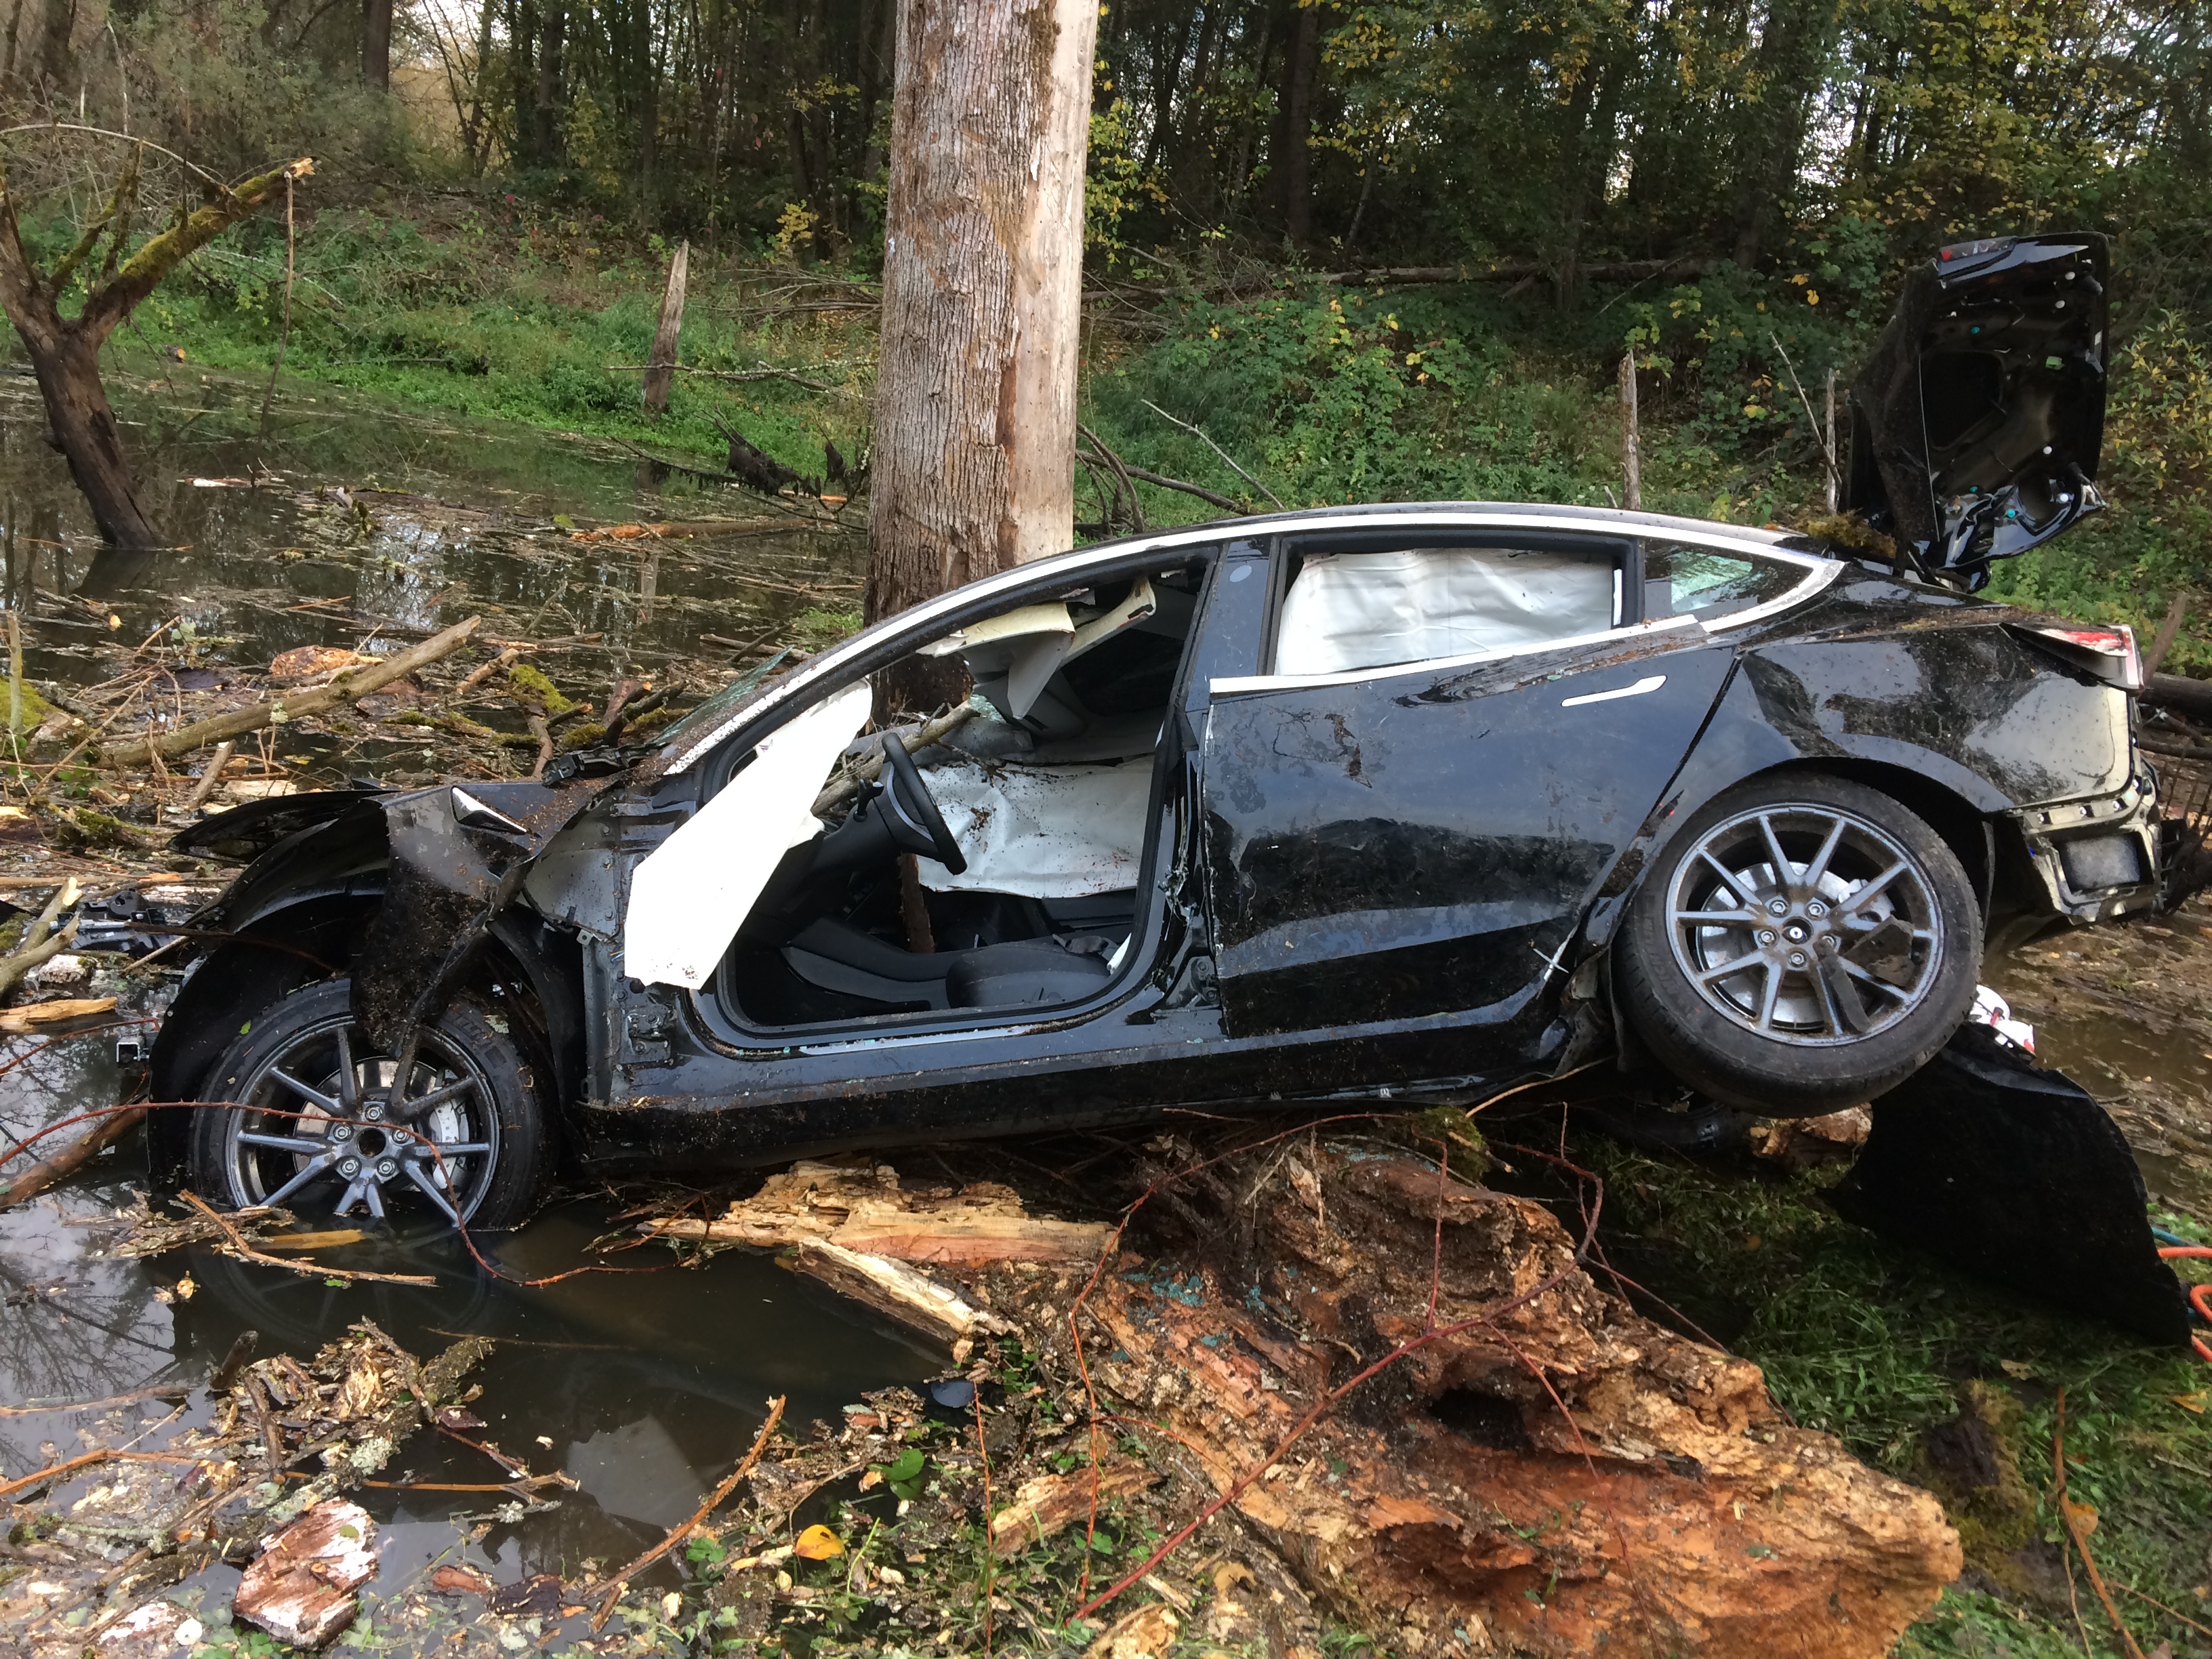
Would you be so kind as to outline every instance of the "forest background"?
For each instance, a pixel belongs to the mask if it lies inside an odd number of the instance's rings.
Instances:
[[[2039,230],[2094,228],[2114,240],[2114,382],[2100,520],[1999,572],[1995,591],[2083,617],[2155,627],[2175,595],[2212,592],[2212,0],[1115,0],[1102,8],[1089,161],[1083,422],[1128,462],[1262,507],[1371,499],[1617,500],[1620,486],[1619,361],[1638,363],[1645,506],[1753,522],[1794,522],[1820,511],[1823,386],[1864,351],[1905,268],[1951,240]],[[148,137],[227,179],[312,154],[317,172],[299,188],[285,372],[446,408],[719,456],[718,417],[805,476],[823,473],[825,442],[866,453],[896,0],[12,0],[0,53],[8,124],[65,121]],[[276,213],[234,231],[156,294],[107,350],[125,369],[177,361],[265,373],[286,328],[286,223]],[[29,240],[51,257],[72,242],[115,158],[27,133],[6,157]],[[638,393],[669,255],[690,243],[690,303],[670,412],[649,422]],[[2212,673],[2212,617],[2194,603],[2167,668]],[[1088,471],[1076,514],[1093,534],[1127,521]],[[1139,487],[1151,523],[1213,515],[1198,498]]]

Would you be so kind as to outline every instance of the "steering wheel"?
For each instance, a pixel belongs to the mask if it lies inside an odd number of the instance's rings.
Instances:
[[[964,872],[968,863],[905,744],[896,733],[884,732],[881,744],[891,779],[876,797],[894,840],[905,850],[934,859],[956,875]]]

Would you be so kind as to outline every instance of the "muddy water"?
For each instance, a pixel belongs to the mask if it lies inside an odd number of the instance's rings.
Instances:
[[[174,618],[191,623],[204,665],[264,665],[277,651],[307,643],[394,649],[471,614],[483,617],[483,636],[551,642],[534,660],[578,695],[594,699],[620,674],[670,670],[703,684],[810,610],[856,610],[864,550],[856,523],[842,534],[811,532],[778,505],[658,465],[613,443],[445,419],[323,392],[279,399],[260,438],[260,386],[220,380],[118,396],[118,408],[151,507],[179,550],[146,556],[103,553],[60,459],[47,448],[34,388],[0,374],[0,573],[26,620],[26,672],[66,685],[102,680],[136,643]],[[410,761],[408,745],[375,739],[343,750],[308,738],[291,745],[312,773],[383,772]],[[747,520],[748,533],[692,538],[575,541],[572,527],[635,521]]]
[[[102,554],[24,381],[0,380],[0,526],[32,678],[86,684],[167,620],[191,619],[206,667],[259,663],[295,644],[404,643],[474,613],[492,636],[586,639],[537,659],[578,696],[594,696],[617,673],[671,669],[706,681],[805,609],[856,604],[857,538],[783,532],[649,545],[571,541],[568,524],[774,517],[758,500],[665,475],[608,446],[438,419],[315,393],[279,400],[267,442],[258,441],[259,388],[179,373],[173,388],[118,398],[129,441],[179,551],[127,561]],[[837,1416],[860,1389],[920,1377],[940,1361],[855,1316],[849,1305],[762,1258],[723,1256],[702,1271],[670,1271],[656,1249],[594,1259],[585,1247],[618,1224],[607,1200],[570,1200],[486,1252],[507,1274],[528,1279],[596,1260],[655,1271],[590,1274],[533,1291],[499,1282],[434,1230],[331,1253],[339,1266],[436,1275],[436,1289],[333,1284],[251,1268],[199,1250],[140,1261],[109,1255],[142,1162],[126,1146],[82,1181],[0,1217],[0,1407],[91,1401],[161,1382],[201,1382],[246,1330],[259,1333],[259,1353],[307,1353],[365,1317],[420,1354],[471,1333],[501,1338],[476,1408],[505,1450],[580,1483],[557,1506],[517,1515],[503,1492],[371,1492],[362,1495],[386,1527],[384,1591],[458,1547],[454,1515],[469,1516],[470,1558],[502,1580],[628,1559],[684,1516],[750,1442],[768,1395],[787,1393],[794,1426]],[[73,1107],[111,1104],[119,1085],[111,1048],[99,1038],[41,1046],[15,1038],[0,1054],[0,1130],[16,1136]],[[73,1413],[35,1411],[0,1416],[0,1478],[21,1474],[77,1449]],[[467,1449],[419,1437],[386,1474],[392,1480],[493,1486],[501,1472]],[[309,776],[369,772],[400,777],[420,759],[404,744],[335,750],[292,742]],[[214,1595],[235,1575],[218,1567],[208,1577]],[[184,1421],[202,1419],[205,1396],[193,1393]]]

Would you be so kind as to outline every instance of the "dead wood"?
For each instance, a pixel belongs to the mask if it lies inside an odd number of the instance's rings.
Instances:
[[[69,947],[76,937],[76,925],[74,920],[58,932],[53,931],[59,915],[76,906],[83,890],[75,878],[67,878],[56,890],[40,913],[26,929],[15,951],[0,961],[0,994],[5,994],[27,973]]]
[[[309,1649],[319,1648],[353,1622],[359,1607],[355,1592],[376,1575],[375,1524],[357,1504],[334,1498],[313,1506],[281,1531],[263,1540],[261,1552],[246,1571],[234,1597],[234,1611],[286,1643]]]
[[[294,1261],[268,1254],[252,1246],[230,1222],[187,1188],[178,1195],[222,1231],[228,1253],[240,1261],[271,1267],[310,1276],[425,1286],[435,1285],[435,1277],[341,1269],[325,1263]]]
[[[1002,1556],[1012,1556],[1097,1512],[1098,1508],[1112,1500],[1139,1492],[1158,1483],[1161,1476],[1140,1462],[1127,1462],[1097,1469],[1085,1468],[1065,1474],[1048,1474],[1023,1483],[1010,1504],[992,1519],[990,1529],[994,1552]]]
[[[955,1291],[896,1261],[848,1249],[834,1243],[810,1239],[799,1243],[794,1264],[798,1271],[818,1279],[886,1318],[951,1346],[981,1334],[1010,1328],[990,1313],[971,1304]]]
[[[803,1161],[787,1172],[769,1176],[754,1196],[732,1204],[721,1218],[708,1220],[676,1217],[640,1223],[639,1231],[652,1236],[778,1249],[813,1242],[833,1243],[847,1250],[908,1261],[975,1268],[1012,1260],[1085,1265],[1097,1259],[1111,1231],[1107,1225],[1030,1215],[1012,1188],[981,1182],[957,1189],[902,1188],[892,1168],[858,1169]]]
[[[1099,1273],[1077,1311],[1084,1274],[1000,1268],[988,1278],[989,1299],[1069,1375],[1083,1365],[1102,1396],[1188,1454],[1207,1485],[1351,1623],[1394,1631],[1404,1652],[1444,1654],[1456,1638],[1546,1655],[1693,1653],[1745,1659],[1812,1653],[1876,1659],[1960,1571],[1960,1545],[1934,1498],[1861,1465],[1833,1437],[1792,1427],[1766,1396],[1759,1370],[1649,1322],[1590,1281],[1558,1220],[1536,1202],[1464,1185],[1413,1158],[1328,1149],[1259,1184],[1260,1158],[1216,1170],[1256,1212],[1249,1245],[1216,1218],[1206,1261],[1123,1259]],[[1073,1311],[1085,1352],[1069,1344]]]
[[[355,702],[451,653],[466,641],[480,624],[481,617],[471,617],[368,667],[338,672],[325,684],[191,723],[173,731],[102,749],[102,760],[113,764],[149,763],[157,757],[177,757],[202,746]]]
[[[105,1147],[113,1143],[144,1118],[145,1108],[134,1107],[104,1113],[81,1135],[62,1149],[16,1176],[4,1188],[0,1188],[0,1211],[9,1208],[82,1169]]]

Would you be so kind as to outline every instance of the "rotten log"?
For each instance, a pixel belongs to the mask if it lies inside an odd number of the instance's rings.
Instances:
[[[359,1608],[356,1591],[377,1574],[374,1524],[364,1509],[347,1500],[331,1499],[313,1506],[283,1530],[262,1540],[261,1552],[247,1568],[234,1595],[234,1613],[295,1647],[319,1648],[351,1625]]]
[[[641,1223],[639,1231],[651,1236],[781,1249],[816,1242],[864,1255],[954,1267],[981,1267],[1011,1260],[1085,1266],[1097,1260],[1112,1231],[1105,1224],[1030,1215],[1011,1188],[980,1182],[955,1190],[902,1189],[896,1171],[887,1166],[861,1170],[803,1160],[788,1171],[769,1176],[754,1196],[732,1203],[724,1215],[713,1220],[679,1217]]]
[[[198,721],[172,731],[100,749],[102,762],[112,764],[149,763],[155,756],[173,759],[202,746],[355,702],[458,649],[476,631],[482,619],[473,616],[370,666],[342,671],[323,685]]]
[[[992,1301],[1063,1376],[1078,1375],[1068,1334],[1073,1318],[1102,1402],[1158,1425],[1164,1456],[1190,1455],[1206,1483],[1352,1626],[1392,1630],[1408,1655],[1462,1653],[1458,1630],[1480,1650],[1769,1659],[1775,1652],[1877,1659],[1961,1571],[1960,1544],[1935,1498],[1861,1464],[1832,1437],[1794,1427],[1767,1396],[1759,1367],[1675,1335],[1592,1283],[1559,1221],[1540,1203],[1462,1184],[1414,1158],[1322,1148],[1311,1168],[1294,1158],[1210,1170],[1229,1189],[1253,1192],[1250,1224],[1207,1229],[1196,1213],[1165,1242],[1145,1238],[1148,1259],[1098,1273],[998,1270],[986,1282]]]
[[[1081,1468],[1065,1474],[1048,1474],[1023,1483],[1010,1504],[991,1520],[990,1531],[994,1551],[1001,1557],[1015,1556],[1031,1545],[1044,1540],[1115,1499],[1133,1495],[1158,1483],[1161,1477],[1142,1463],[1130,1461],[1096,1468]]]

